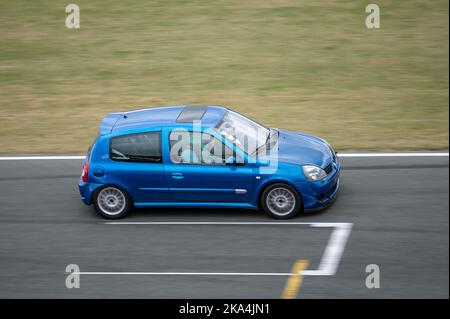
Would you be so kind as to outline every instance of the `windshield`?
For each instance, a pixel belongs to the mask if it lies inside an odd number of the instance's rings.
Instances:
[[[232,111],[228,111],[217,125],[216,130],[223,136],[229,140],[242,150],[249,154],[255,153],[258,148],[265,145],[270,135],[270,130],[248,118]]]

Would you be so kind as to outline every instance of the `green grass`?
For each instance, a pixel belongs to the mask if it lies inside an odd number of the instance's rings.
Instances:
[[[180,104],[204,104],[227,105],[270,126],[301,131],[318,135],[330,141],[337,149],[390,150],[447,149],[449,136],[448,71],[448,0],[376,1],[381,9],[381,29],[367,29],[364,23],[366,2],[353,0],[319,1],[293,0],[226,0],[91,1],[85,0],[73,1],[81,7],[81,29],[71,31],[65,27],[65,6],[70,2],[57,0],[13,1],[0,0],[0,153],[71,153],[84,152],[96,133],[101,119],[109,112],[152,106]]]

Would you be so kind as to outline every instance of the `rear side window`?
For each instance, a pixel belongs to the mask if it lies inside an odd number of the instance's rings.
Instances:
[[[161,146],[161,132],[150,132],[146,133],[133,134],[112,138],[110,142],[110,159],[117,161],[137,162],[156,163],[162,163]]]

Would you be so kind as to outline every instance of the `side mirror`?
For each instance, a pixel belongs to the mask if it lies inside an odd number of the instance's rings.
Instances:
[[[232,156],[230,158],[229,156],[226,160],[225,164],[231,166],[236,165],[237,159],[236,161],[236,157]]]
[[[232,156],[228,157],[225,163],[225,165],[234,166],[244,166],[245,164],[241,158],[237,159],[235,156]]]

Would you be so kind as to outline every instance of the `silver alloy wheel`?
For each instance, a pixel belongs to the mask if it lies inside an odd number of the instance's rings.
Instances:
[[[106,187],[100,191],[97,197],[97,203],[99,208],[103,213],[107,215],[114,216],[122,213],[126,206],[126,200],[125,196],[122,191],[114,187]]]
[[[293,193],[289,189],[281,187],[272,189],[267,195],[266,201],[267,206],[272,213],[278,216],[285,216],[291,213],[295,209],[296,203],[296,199]]]

